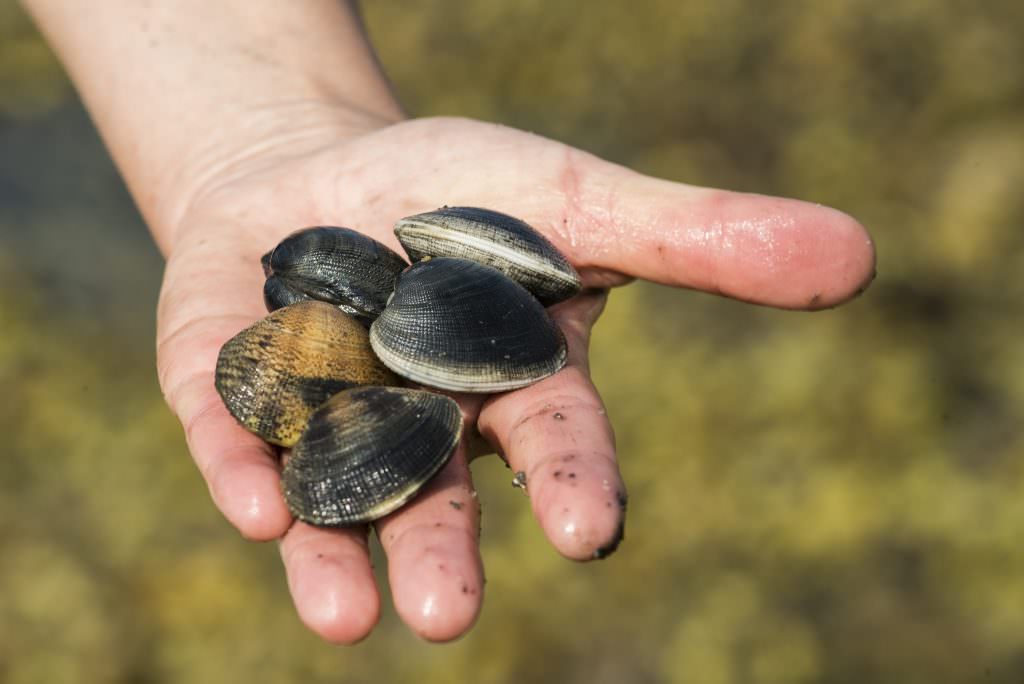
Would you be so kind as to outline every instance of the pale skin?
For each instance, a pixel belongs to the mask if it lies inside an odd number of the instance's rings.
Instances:
[[[567,558],[587,560],[613,551],[622,531],[625,488],[618,472],[612,430],[587,369],[590,328],[602,310],[608,288],[639,278],[781,308],[814,309],[835,306],[861,292],[874,276],[874,251],[868,234],[853,218],[833,209],[793,200],[707,189],[649,178],[546,138],[495,125],[457,118],[407,120],[375,59],[352,5],[324,0],[287,3],[270,0],[107,0],[102,3],[24,0],[27,7],[64,61],[167,261],[158,312],[158,368],[162,391],[185,428],[188,446],[217,506],[246,539],[278,540],[293,600],[302,621],[328,641],[351,644],[367,636],[380,616],[380,601],[368,554],[367,528],[324,530],[293,521],[279,493],[279,454],[234,423],[213,388],[213,372],[218,349],[230,337],[263,315],[260,256],[290,231],[310,225],[349,225],[399,250],[390,228],[398,218],[447,204],[484,206],[519,216],[543,232],[581,270],[586,292],[551,310],[569,340],[569,367],[530,388],[491,397],[460,397],[470,435],[441,475],[411,504],[374,525],[386,554],[395,610],[414,632],[428,640],[445,641],[467,632],[480,612],[484,574],[478,548],[479,509],[467,465],[473,456],[495,450],[527,478],[531,508],[552,545]]]

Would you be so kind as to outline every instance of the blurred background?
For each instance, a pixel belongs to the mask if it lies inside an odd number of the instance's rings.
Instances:
[[[497,458],[473,464],[484,507],[483,553],[489,581],[483,615],[470,635],[447,647],[421,644],[386,607],[381,626],[353,649],[329,646],[304,630],[291,606],[275,546],[244,543],[214,509],[156,384],[153,356],[154,311],[162,263],[59,65],[14,2],[0,0],[0,423],[6,444],[0,463],[0,682],[425,682],[1024,682],[1024,85],[1024,4],[1017,1],[848,0],[759,3],[747,0],[555,3],[532,0],[366,2],[366,20],[406,106],[417,115],[456,114],[496,121],[555,137],[647,173],[696,184],[796,197],[839,207],[865,222],[877,242],[880,275],[863,297],[839,309],[811,314],[775,311],[638,283],[615,292],[594,337],[593,370],[615,426],[631,499],[625,544],[607,561],[580,566],[558,557],[532,522],[527,502]]]

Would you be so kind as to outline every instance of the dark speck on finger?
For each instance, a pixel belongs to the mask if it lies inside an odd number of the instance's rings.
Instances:
[[[605,558],[613,553],[624,539],[624,530],[625,518],[621,519],[616,531],[609,543],[595,550],[592,556],[593,560],[600,560]]]

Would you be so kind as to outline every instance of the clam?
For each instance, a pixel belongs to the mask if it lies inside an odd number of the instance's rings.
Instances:
[[[527,290],[492,267],[463,259],[440,257],[417,262],[400,275],[391,303],[370,328],[370,344],[383,363],[400,375],[424,385],[461,392],[502,392],[529,385],[558,371],[566,361],[565,338],[542,306]]]
[[[427,256],[465,258],[497,268],[531,292],[545,307],[578,294],[581,287],[580,277],[566,259],[547,239],[526,223],[516,218],[491,210],[472,207],[444,207],[438,210],[403,218],[395,226],[395,233],[410,258],[415,262]]]
[[[316,411],[285,465],[282,475],[282,490],[287,504],[296,517],[315,525],[340,526],[370,521],[396,510],[416,494],[448,460],[454,451],[461,435],[462,419],[458,406],[452,399],[425,391],[388,387],[360,387],[338,393]]]
[[[286,238],[261,259],[267,280],[264,289],[265,304],[270,311],[306,299],[316,299],[334,304],[368,325],[383,309],[393,289],[395,278],[407,265],[400,256],[382,244],[351,229],[336,227],[313,227],[297,231]]]
[[[304,301],[275,311],[229,340],[221,349],[216,366],[215,386],[231,414],[246,428],[271,443],[290,447],[299,438],[313,412],[330,397],[341,390],[360,385],[396,385],[399,380],[378,361],[369,348],[367,328],[334,306],[320,301]]]
[[[290,286],[281,278],[275,275],[271,275],[265,279],[263,292],[265,305],[270,312],[274,311],[300,301],[305,301],[314,299],[309,295]]]
[[[378,518],[402,506],[438,472],[452,455],[461,436],[462,420],[457,404],[443,395],[398,387],[398,374],[420,384],[455,391],[492,393],[522,388],[558,371],[566,363],[566,341],[543,307],[572,296],[580,289],[579,276],[551,244],[522,221],[490,210],[455,206],[400,220],[395,231],[415,265],[410,266],[385,246],[346,228],[315,227],[295,232],[261,258],[265,275],[264,298],[271,313],[224,344],[218,357],[215,386],[230,412],[243,426],[271,443],[293,448],[282,472],[282,493],[294,516],[317,526],[355,525]]]

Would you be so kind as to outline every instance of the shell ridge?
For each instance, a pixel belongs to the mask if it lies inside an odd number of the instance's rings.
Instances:
[[[447,462],[457,445],[462,418],[453,400],[423,391],[400,388],[368,387],[351,389],[338,394],[316,412],[282,474],[282,488],[292,510],[300,518],[333,525],[353,524],[381,516],[403,505]],[[458,414],[458,427],[452,426],[452,412]],[[411,442],[413,449],[405,449]]]

